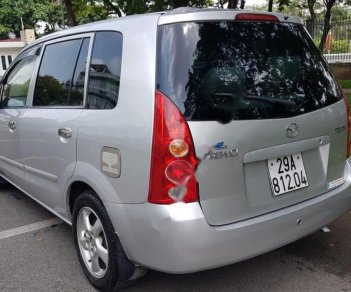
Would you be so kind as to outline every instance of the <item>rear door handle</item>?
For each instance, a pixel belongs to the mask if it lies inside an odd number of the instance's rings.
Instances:
[[[68,139],[72,137],[72,130],[70,128],[64,127],[65,128],[60,128],[58,131],[58,135],[63,138],[66,139]]]
[[[8,123],[8,125],[11,130],[15,130],[16,128],[16,122],[12,120],[11,119]]]

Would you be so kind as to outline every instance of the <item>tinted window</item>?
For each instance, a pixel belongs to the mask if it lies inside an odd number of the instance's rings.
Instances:
[[[86,37],[83,41],[75,70],[75,71],[71,88],[69,95],[68,102],[68,104],[73,105],[82,105],[84,98],[84,90],[86,71],[88,51],[89,51],[89,44],[90,40]]]
[[[85,62],[87,55],[88,39],[76,39],[48,45],[46,46],[41,63],[37,80],[33,102],[33,105],[38,106],[76,106],[83,105],[83,99],[84,77],[83,80],[79,78],[85,75],[78,75],[84,71]],[[79,72],[75,74],[76,67]],[[78,58],[80,52],[81,50],[81,56]]]
[[[322,108],[341,99],[340,94],[335,82],[319,52],[305,32],[303,26],[289,23],[245,22],[233,22],[197,22],[172,24],[159,27],[158,40],[158,54],[157,87],[172,99],[184,114],[188,120],[220,120],[280,118],[294,116]]]
[[[5,70],[7,69],[5,56],[1,56],[2,67],[4,71]]]
[[[12,68],[10,73],[6,78],[6,82],[4,86],[3,101],[3,107],[21,107],[25,106],[28,94],[29,87],[35,63],[40,53],[40,47],[35,47],[25,51],[19,55],[17,59],[18,61],[16,65]]]
[[[121,66],[122,50],[122,36],[120,33],[112,32],[97,32],[95,38],[89,76],[87,103],[87,108],[104,109],[110,109],[115,107],[117,103],[119,90]]]

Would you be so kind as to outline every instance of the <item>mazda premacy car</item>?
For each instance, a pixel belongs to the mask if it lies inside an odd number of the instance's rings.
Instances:
[[[143,274],[147,268],[170,273],[187,273],[231,264],[280,247],[320,229],[351,209],[350,120],[347,102],[321,54],[298,18],[280,14],[229,10],[178,9],[173,11],[127,17],[80,26],[48,35],[25,47],[8,70],[1,83],[0,136],[0,173],[3,179],[11,183],[73,227],[74,241],[79,261],[86,276],[97,289],[104,291],[117,290]]]

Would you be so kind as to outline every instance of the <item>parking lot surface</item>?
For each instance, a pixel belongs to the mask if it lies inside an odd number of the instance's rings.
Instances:
[[[351,291],[351,212],[330,225],[331,233],[317,232],[303,239],[282,248],[246,261],[225,267],[203,272],[184,275],[173,275],[150,271],[145,277],[123,291]],[[13,187],[10,186],[0,190],[0,291],[95,291],[87,281],[79,265],[74,248],[71,230],[69,226],[61,222],[39,205]]]

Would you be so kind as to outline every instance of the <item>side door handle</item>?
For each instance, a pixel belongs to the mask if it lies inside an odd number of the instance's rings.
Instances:
[[[68,139],[72,137],[72,130],[69,128],[66,127],[58,129],[58,135],[63,138],[66,139]]]
[[[16,122],[12,120],[11,119],[8,123],[8,125],[11,130],[15,130],[16,128]]]

